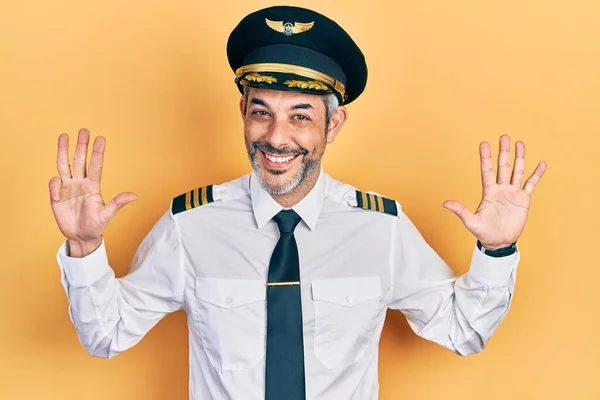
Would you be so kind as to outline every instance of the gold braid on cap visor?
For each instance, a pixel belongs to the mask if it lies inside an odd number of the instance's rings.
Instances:
[[[309,68],[289,64],[269,63],[261,63],[257,64],[251,64],[243,66],[237,69],[235,73],[238,79],[247,73],[262,73],[266,72],[277,73],[289,73],[320,81],[330,86],[341,95],[342,99],[346,100],[345,86],[340,82],[330,76]]]

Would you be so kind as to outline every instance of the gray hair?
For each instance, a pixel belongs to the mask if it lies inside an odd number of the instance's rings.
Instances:
[[[334,93],[323,95],[323,99],[325,107],[325,113],[326,120],[325,129],[327,132],[332,117],[337,111],[340,105],[338,97]],[[244,114],[245,116],[248,104],[249,92],[249,87],[244,85],[243,89],[244,103]]]
[[[324,100],[326,115],[326,119],[325,130],[327,133],[332,116],[338,111],[339,105],[339,100],[337,96],[333,93],[325,95],[323,99]]]

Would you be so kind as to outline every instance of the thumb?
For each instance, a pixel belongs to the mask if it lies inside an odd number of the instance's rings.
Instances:
[[[105,224],[109,222],[120,209],[126,205],[138,199],[134,193],[128,192],[124,192],[126,193],[121,193],[114,197],[104,208],[101,212],[101,219]]]
[[[60,201],[61,199],[61,189],[62,183],[59,177],[54,177],[50,180],[49,185],[49,190],[51,201],[52,205],[53,204]]]
[[[475,232],[477,225],[477,217],[472,213],[461,203],[453,200],[443,202],[443,207],[451,211],[459,217],[467,229],[473,233]]]

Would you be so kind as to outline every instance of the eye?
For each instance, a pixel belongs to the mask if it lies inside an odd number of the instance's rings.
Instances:
[[[264,110],[254,110],[252,113],[252,115],[266,116],[270,115]]]
[[[311,119],[306,116],[301,114],[297,114],[293,116],[293,118],[299,120],[303,121],[307,121]]]

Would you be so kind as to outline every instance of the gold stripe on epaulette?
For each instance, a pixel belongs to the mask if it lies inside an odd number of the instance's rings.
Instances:
[[[376,194],[364,192],[356,190],[356,206],[366,210],[376,211],[387,214],[398,216],[398,208],[395,201]]]
[[[171,211],[174,214],[193,209],[213,202],[214,198],[212,193],[213,185],[200,187],[181,194],[177,196],[172,200]]]
[[[203,205],[208,203],[207,196],[207,190],[206,188],[202,188],[202,202],[201,204]]]
[[[381,196],[376,196],[377,199],[378,211],[382,211],[384,210],[383,199]]]
[[[365,209],[368,209],[368,205],[367,194],[366,192],[362,192],[362,202],[363,206],[361,206]]]
[[[199,197],[198,193],[199,189],[195,189],[192,191],[193,195],[193,206],[194,208],[199,206]]]
[[[375,201],[376,195],[372,194],[369,194],[370,206],[370,210],[375,211],[377,211],[376,200]]]
[[[186,192],[185,197],[185,210],[189,210],[191,207],[191,192]]]

